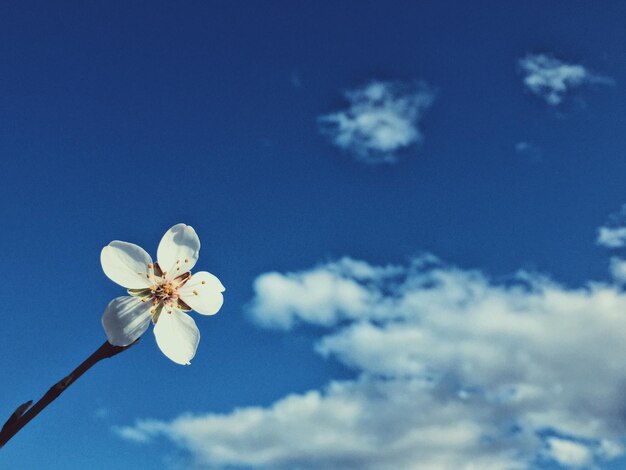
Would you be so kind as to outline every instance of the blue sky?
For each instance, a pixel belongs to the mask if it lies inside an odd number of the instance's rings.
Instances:
[[[215,273],[226,287],[225,304],[216,317],[194,316],[203,337],[191,367],[177,366],[160,353],[149,331],[135,348],[93,369],[1,450],[0,466],[10,468],[89,469],[121,468],[464,468],[626,468],[623,403],[626,297],[625,229],[626,119],[626,5],[607,1],[601,8],[584,1],[463,2],[62,2],[23,1],[0,7],[0,191],[7,301],[0,339],[1,412],[8,417],[18,404],[40,396],[105,340],[99,318],[110,299],[125,293],[101,272],[99,250],[113,239],[138,243],[154,256],[162,233],[179,221],[193,226],[203,243],[197,268]]]

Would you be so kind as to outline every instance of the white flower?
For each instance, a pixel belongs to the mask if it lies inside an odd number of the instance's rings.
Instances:
[[[168,230],[159,243],[156,264],[145,250],[135,244],[119,241],[113,241],[101,251],[101,262],[104,273],[113,281],[126,288],[131,296],[118,297],[110,302],[101,318],[109,343],[118,346],[127,346],[139,338],[147,329],[151,320],[155,324],[154,331],[157,344],[165,355],[177,364],[189,364],[195,353],[201,336],[193,319],[184,312],[194,310],[201,314],[212,315],[218,312],[224,302],[222,293],[225,289],[216,276],[204,271],[197,272],[192,275],[190,271],[195,265],[199,255],[200,241],[194,229],[184,224],[177,224]]]

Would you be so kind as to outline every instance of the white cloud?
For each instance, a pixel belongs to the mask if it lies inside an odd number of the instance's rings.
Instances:
[[[610,85],[614,83],[611,78],[594,74],[581,65],[566,63],[549,55],[541,54],[529,54],[518,62],[520,68],[524,74],[524,84],[529,91],[542,98],[550,105],[555,106],[560,104],[568,91],[584,84],[599,84]]]
[[[477,469],[494,470],[523,468],[510,449],[484,439],[486,432],[498,432],[497,428],[489,423],[489,411],[480,406],[476,410],[455,401],[439,401],[430,387],[417,380],[394,381],[386,382],[362,378],[356,381],[333,382],[323,392],[315,391],[285,397],[268,408],[250,407],[239,409],[227,415],[210,414],[182,416],[171,422],[139,421],[132,427],[122,428],[121,433],[131,430],[141,434],[147,440],[154,436],[165,435],[189,451],[200,469],[233,466],[279,469],[324,469],[328,468],[361,469],[401,468],[406,469]],[[139,441],[133,434],[132,440]],[[483,415],[477,422],[477,415]]]
[[[623,205],[619,211],[610,215],[608,221],[605,225],[598,228],[598,233],[596,241],[597,244],[610,248],[621,248],[626,246],[626,205]]]
[[[622,284],[626,284],[626,260],[620,259],[622,258],[612,257],[610,261],[610,266],[609,270],[614,280],[618,283]]]
[[[600,227],[598,230],[597,244],[605,246],[609,248],[620,248],[626,246],[626,227]]]
[[[624,450],[623,446],[616,442],[612,441],[601,441],[600,446],[598,453],[606,459],[613,459],[623,454]]]
[[[589,467],[593,461],[593,453],[587,446],[570,440],[557,438],[549,438],[548,443],[549,447],[548,454],[561,465],[572,468]]]
[[[349,104],[348,109],[328,114],[317,118],[321,131],[329,137],[332,143],[342,149],[350,152],[361,162],[373,164],[397,163],[399,151],[421,143],[423,136],[418,126],[424,113],[431,105],[435,96],[434,92],[423,83],[407,83],[384,81],[373,81],[363,87],[344,92]]]
[[[594,283],[578,288],[567,288],[539,275],[523,272],[507,282],[495,282],[479,271],[465,270],[442,264],[432,257],[423,257],[405,266],[376,266],[346,258],[301,272],[264,274],[257,279],[251,313],[260,324],[288,329],[302,322],[326,327],[327,331],[314,347],[321,356],[335,359],[356,371],[356,379],[330,383],[326,388],[284,397],[268,407],[245,407],[226,414],[211,413],[181,416],[169,422],[148,420],[117,430],[123,436],[139,442],[162,434],[188,451],[202,468],[234,466],[281,469],[316,469],[331,468],[484,469],[503,470],[531,468],[534,462],[547,457],[572,468],[591,466],[624,454],[621,442],[626,436],[626,407],[622,396],[626,380],[626,295],[614,284]]]
[[[256,320],[264,326],[290,329],[297,320],[328,326],[334,324],[338,318],[357,318],[367,316],[371,310],[380,307],[381,295],[368,287],[369,283],[383,278],[392,277],[404,271],[398,266],[374,267],[366,263],[348,258],[344,258],[336,262],[328,263],[307,271],[283,274],[276,272],[262,274],[254,281],[254,289],[257,294],[251,306],[251,311]]]
[[[158,431],[163,431],[167,430],[167,427],[158,422],[150,420],[146,420],[139,422],[133,427],[121,427],[115,426],[111,429],[121,437],[127,440],[139,443],[146,443],[151,440],[151,436]]]

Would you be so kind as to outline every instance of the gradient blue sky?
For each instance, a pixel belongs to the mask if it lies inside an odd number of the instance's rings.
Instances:
[[[175,365],[160,353],[150,331],[135,348],[92,369],[0,452],[0,467],[60,469],[175,468],[191,458],[188,450],[166,438],[142,445],[123,438],[113,429],[147,418],[168,422],[185,413],[229,414],[238,407],[268,406],[289,394],[323,389],[332,380],[353,380],[359,372],[335,359],[320,357],[313,347],[324,333],[316,324],[285,331],[262,328],[250,317],[254,281],[264,273],[303,271],[346,255],[375,265],[402,264],[427,251],[462,269],[474,269],[499,280],[521,269],[545,273],[569,290],[593,280],[614,285],[608,269],[611,253],[596,244],[597,231],[626,201],[626,28],[626,4],[582,1],[470,2],[363,1],[319,2],[50,2],[26,0],[0,6],[0,207],[6,300],[0,337],[0,415],[8,416],[21,401],[36,399],[105,340],[99,318],[108,301],[124,292],[102,274],[99,250],[114,238],[137,243],[153,254],[164,231],[179,221],[194,226],[203,244],[197,268],[215,273],[226,287],[224,308],[216,317],[194,317],[203,335],[197,355],[189,368]],[[405,149],[396,164],[366,165],[319,131],[318,117],[348,108],[343,93],[375,82],[427,83],[435,99],[418,124],[424,140]],[[556,106],[526,88],[518,61],[530,54],[545,54],[613,81],[572,86]],[[530,464],[539,468],[561,468],[548,458],[538,457]],[[626,459],[617,458],[602,468],[626,468]],[[306,465],[324,469],[324,460]],[[626,380],[626,366],[615,373]]]

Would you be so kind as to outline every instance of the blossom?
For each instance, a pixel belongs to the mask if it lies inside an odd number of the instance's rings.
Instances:
[[[153,329],[157,344],[163,353],[175,363],[187,365],[194,356],[200,339],[200,333],[194,321],[186,312],[193,310],[204,315],[214,315],[222,307],[224,287],[216,276],[205,271],[190,274],[199,256],[200,241],[194,229],[186,224],[177,224],[168,230],[162,238],[157,249],[157,260],[155,264],[147,252],[137,245],[115,240],[101,250],[101,262],[104,273],[114,282],[128,289],[129,296],[115,298],[108,305],[101,319],[109,342],[117,346],[127,346],[137,340],[148,328],[151,321],[155,325]]]

